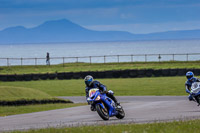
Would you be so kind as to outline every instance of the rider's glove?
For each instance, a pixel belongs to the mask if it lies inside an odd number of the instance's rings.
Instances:
[[[94,103],[92,102],[94,101],[90,101],[90,98],[87,98],[87,101],[89,105]]]
[[[90,99],[91,98],[87,98],[88,105],[89,104],[91,104]]]
[[[190,93],[191,95],[195,95],[195,93],[191,92]]]

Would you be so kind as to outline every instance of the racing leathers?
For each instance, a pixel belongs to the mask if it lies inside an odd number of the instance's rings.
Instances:
[[[190,94],[190,96],[189,94],[188,98],[191,102],[193,99],[192,95],[190,93],[191,89],[192,83],[196,82],[200,82],[200,79],[195,77],[194,76],[191,80],[187,80],[185,84],[186,92]]]
[[[106,86],[102,84],[98,81],[93,81],[91,85],[90,86],[86,86],[85,90],[86,94],[86,101],[89,96],[89,90],[94,88],[98,88],[100,91],[100,93],[104,93],[109,97],[117,104],[119,104],[117,100],[113,94],[115,94],[111,91],[107,91],[107,90]],[[95,108],[93,104],[91,104],[91,110],[94,111],[95,111]]]

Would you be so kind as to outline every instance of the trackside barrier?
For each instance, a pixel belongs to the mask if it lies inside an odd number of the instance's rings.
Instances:
[[[31,99],[28,100],[24,99],[19,99],[21,100],[9,101],[0,100],[0,106],[17,106],[24,105],[28,105],[32,104],[30,105],[37,104],[48,104],[52,103],[50,104],[61,103],[73,103],[72,101],[68,101],[60,99],[41,99],[43,100]]]
[[[146,77],[156,77],[175,76],[183,76],[185,75],[187,71],[193,71],[197,76],[200,75],[200,69],[156,69],[158,70],[150,69],[142,69],[140,70],[135,69],[131,70],[121,70],[103,71],[96,71],[78,72],[71,72],[53,73],[38,74],[34,74],[12,75],[0,75],[0,81],[22,81],[41,80],[52,80],[57,79],[61,80],[72,79],[82,79],[87,75],[91,75],[95,78],[127,78]]]
[[[92,56],[72,57],[50,57],[50,64],[61,64],[61,66],[65,67],[66,63],[110,63],[130,62],[136,62],[140,61],[145,62],[149,62],[156,61],[154,62],[173,61],[199,61],[200,59],[200,53],[181,53],[179,54],[139,54],[119,55],[108,55],[96,56]],[[41,65],[45,65],[46,63],[46,58],[1,58],[0,56],[0,66],[17,66],[34,65],[36,66]]]

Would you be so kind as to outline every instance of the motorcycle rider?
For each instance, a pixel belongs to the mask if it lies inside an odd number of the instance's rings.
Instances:
[[[114,92],[110,90],[108,92],[106,86],[102,84],[98,81],[93,79],[94,78],[90,75],[87,75],[84,79],[86,86],[85,90],[86,94],[86,100],[89,96],[89,90],[93,88],[98,88],[102,94],[103,93],[104,93],[115,102],[117,106],[115,107],[117,108],[121,108],[119,107],[120,105],[120,104],[117,100],[114,95]],[[92,103],[91,105],[91,111],[96,111],[96,109],[94,105]]]
[[[186,76],[187,80],[185,84],[186,92],[190,94],[188,97],[188,98],[190,101],[194,101],[193,97],[192,96],[190,90],[191,92],[191,89],[192,83],[196,82],[200,82],[200,79],[195,77],[194,78],[194,73],[192,71],[188,71],[186,74]]]

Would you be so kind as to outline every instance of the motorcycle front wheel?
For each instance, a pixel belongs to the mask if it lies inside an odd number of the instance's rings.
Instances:
[[[199,105],[200,103],[200,95],[199,95],[195,97],[195,99]]]
[[[98,105],[97,103],[96,108],[97,112],[102,119],[105,120],[109,120],[109,114],[106,108],[104,110],[99,103]]]

